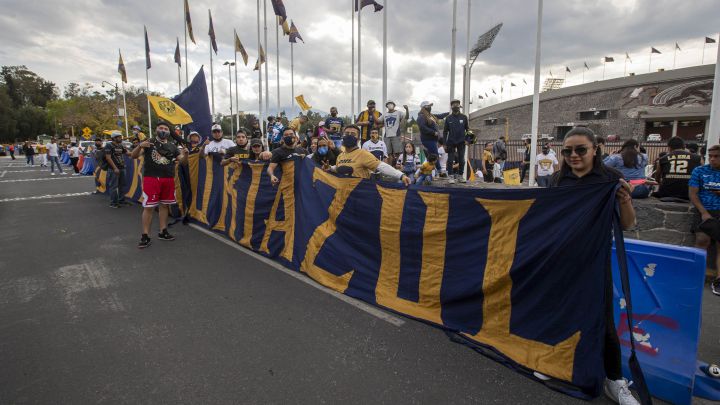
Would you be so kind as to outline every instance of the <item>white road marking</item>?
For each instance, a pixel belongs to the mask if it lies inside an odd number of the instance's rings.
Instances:
[[[0,175],[0,178],[4,177],[5,175],[8,171],[7,170],[3,171]]]
[[[405,321],[384,311],[359,300],[337,292],[321,285],[312,279],[292,270],[288,269],[280,264],[268,258],[251,251],[232,241],[227,239],[222,236],[205,229],[195,224],[190,224],[191,227],[243,253],[276,269],[281,271],[294,278],[334,297],[393,325],[399,327],[403,325]]]
[[[46,177],[42,178],[24,179],[2,180],[1,179],[0,183],[27,182],[34,181],[62,180],[69,179],[94,178],[91,176],[73,176],[69,175],[58,175],[58,177]]]
[[[23,201],[31,200],[50,199],[81,196],[85,196],[93,194],[92,192],[81,192],[77,193],[71,193],[48,195],[37,196],[21,197],[0,199],[0,203],[6,202]]]

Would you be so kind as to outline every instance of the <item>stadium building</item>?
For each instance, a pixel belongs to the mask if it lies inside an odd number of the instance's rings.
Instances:
[[[708,131],[715,64],[691,67],[592,82],[580,85],[542,91],[540,97],[540,111],[539,132],[560,140],[569,129],[577,125],[587,126],[597,134],[605,137],[616,135],[619,140],[635,139],[639,141],[654,140],[665,140],[675,135],[687,140],[703,140]],[[470,114],[470,125],[475,130],[479,130],[479,138],[489,140],[507,134],[511,140],[519,140],[523,135],[531,133],[532,94],[480,109]]]

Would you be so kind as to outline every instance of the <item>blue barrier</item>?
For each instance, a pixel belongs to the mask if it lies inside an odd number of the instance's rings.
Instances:
[[[62,152],[60,159],[61,163],[65,164],[66,165],[70,165],[71,163],[69,155],[67,152]]]
[[[641,363],[650,392],[657,397],[675,404],[691,404],[693,394],[712,399],[720,399],[720,380],[710,378],[697,368],[703,364],[696,361],[701,319],[702,300],[705,272],[705,251],[699,249],[626,239],[626,245],[635,324],[631,333],[635,340],[638,359]],[[623,353],[623,373],[628,379],[631,375],[627,363],[631,334],[628,328],[616,257],[613,255],[614,304],[615,322]]]
[[[95,168],[96,166],[94,158],[91,156],[86,156],[84,159],[83,166],[80,171],[81,174],[86,175],[94,175]]]

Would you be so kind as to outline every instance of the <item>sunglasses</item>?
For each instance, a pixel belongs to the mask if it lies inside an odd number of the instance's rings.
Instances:
[[[585,146],[578,146],[573,149],[574,148],[565,148],[561,150],[561,154],[565,157],[569,157],[572,155],[573,151],[579,156],[584,156],[588,153],[589,148]]]
[[[252,145],[253,148],[259,147],[258,148],[263,146],[261,145]]]

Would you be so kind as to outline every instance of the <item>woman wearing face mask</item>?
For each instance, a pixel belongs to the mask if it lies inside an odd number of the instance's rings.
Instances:
[[[620,209],[620,221],[623,229],[627,229],[635,225],[635,213],[632,205],[631,188],[623,179],[621,173],[611,168],[605,167],[602,162],[602,152],[598,146],[594,133],[589,128],[577,127],[571,130],[565,135],[561,152],[563,162],[560,170],[553,175],[550,182],[550,187],[601,184],[615,181],[621,185],[616,194]],[[633,405],[638,403],[630,392],[627,381],[622,377],[621,368],[621,354],[619,341],[614,322],[613,307],[613,287],[611,267],[608,259],[605,274],[605,313],[606,323],[604,343],[604,363],[606,375],[605,386],[605,394],[619,404]],[[607,250],[612,249],[608,243]]]
[[[337,157],[334,151],[329,148],[330,142],[325,138],[320,138],[317,142],[317,149],[312,155],[312,160],[318,165],[324,168],[336,165]]]
[[[433,104],[428,101],[424,101],[420,105],[421,109],[418,115],[417,123],[419,127],[421,141],[428,154],[438,155],[438,140],[441,135],[440,129],[437,121],[443,119],[449,115],[449,113],[437,114],[432,114],[431,112]]]
[[[283,129],[282,146],[273,150],[272,153],[271,162],[268,167],[267,171],[273,185],[277,185],[279,183],[279,179],[274,174],[275,170],[279,164],[295,157],[304,157],[307,153],[305,149],[296,146],[297,142],[297,137],[294,130],[290,128]]]
[[[201,138],[198,132],[194,131],[191,131],[188,137],[189,150],[189,154],[195,154],[200,152],[200,142]]]

